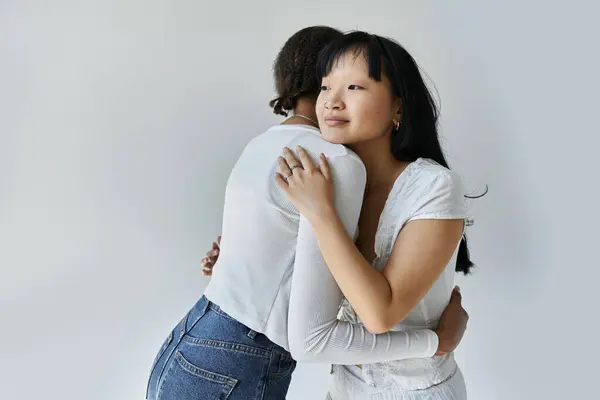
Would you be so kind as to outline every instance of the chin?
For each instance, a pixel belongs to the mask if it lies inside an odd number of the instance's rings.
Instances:
[[[348,140],[348,139],[347,135],[344,135],[340,132],[333,132],[326,130],[322,130],[321,132],[321,136],[325,141],[336,144],[346,144]]]

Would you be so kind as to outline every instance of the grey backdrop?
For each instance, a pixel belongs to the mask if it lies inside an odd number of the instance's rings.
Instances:
[[[469,230],[473,259],[480,265],[474,276],[460,280],[471,319],[467,335],[456,354],[467,380],[471,400],[591,398],[598,367],[596,289],[598,276],[598,169],[593,160],[599,144],[597,124],[599,62],[596,43],[598,6],[585,1],[559,2],[508,0],[503,2],[362,0],[283,2],[263,0],[244,2],[173,0],[128,0],[78,1],[0,0],[0,386],[3,399],[142,399],[149,367],[163,337],[201,294],[207,280],[201,276],[200,259],[220,229],[223,192],[228,173],[247,140],[278,120],[266,106],[273,94],[270,65],[280,46],[295,30],[317,23],[345,29],[363,29],[394,37],[408,48],[434,81],[442,99],[443,139],[451,162],[475,193],[488,183],[490,195],[470,205],[477,224]],[[328,383],[327,365],[301,365],[294,378],[289,399],[322,399]]]

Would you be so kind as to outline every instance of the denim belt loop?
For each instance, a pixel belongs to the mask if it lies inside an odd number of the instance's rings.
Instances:
[[[211,303],[204,295],[203,297],[205,301],[204,302],[204,303],[201,315],[204,315],[206,312],[208,308]]]

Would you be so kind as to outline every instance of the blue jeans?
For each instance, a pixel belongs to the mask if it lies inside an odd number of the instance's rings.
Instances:
[[[289,352],[272,342],[264,335],[253,331],[228,315],[216,305],[203,296],[173,330],[160,348],[152,367],[148,385],[146,399],[151,400],[273,400],[285,399],[296,364]]]

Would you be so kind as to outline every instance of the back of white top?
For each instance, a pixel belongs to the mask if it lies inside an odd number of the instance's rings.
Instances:
[[[293,149],[300,144],[314,160],[323,152],[330,164],[335,193],[335,210],[351,238],[356,232],[366,181],[366,171],[360,159],[346,147],[324,141],[316,129],[298,125],[279,125],[250,141],[232,171],[226,190],[220,255],[205,295],[232,317],[256,332],[263,333],[274,342],[291,351],[293,357],[299,361],[317,361],[343,364],[362,363],[432,356],[437,349],[438,339],[435,333],[428,329],[372,334],[362,325],[338,320],[338,314],[343,297],[324,260],[309,222],[292,206],[274,180],[278,167],[277,159],[285,146]]]
[[[340,157],[346,158],[348,162],[362,166],[360,158],[343,146],[323,141],[317,129],[302,125],[277,125],[255,138],[248,144],[234,167],[227,184],[225,198],[220,256],[214,269],[212,278],[205,295],[228,313],[252,329],[265,334],[273,341],[287,348],[287,319],[292,273],[295,258],[300,216],[298,212],[275,182],[275,175],[278,170],[277,159],[286,145],[292,149],[301,144],[315,160],[320,153],[325,153],[330,160]],[[351,171],[338,169],[337,175]],[[356,197],[362,198],[362,191]]]

